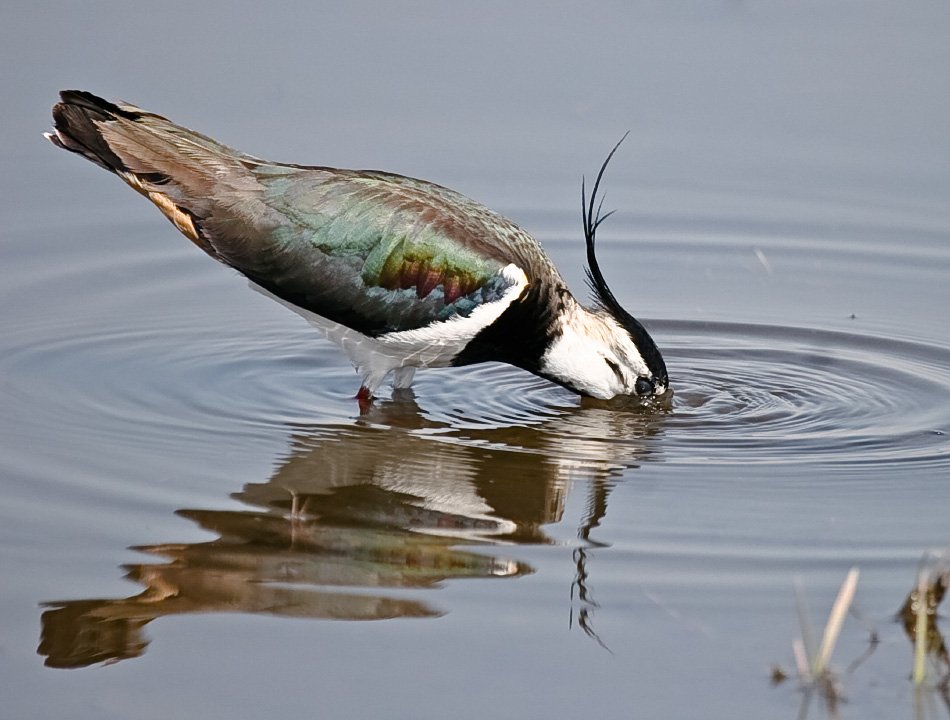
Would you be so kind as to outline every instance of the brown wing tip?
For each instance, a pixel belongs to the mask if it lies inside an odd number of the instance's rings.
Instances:
[[[80,154],[104,168],[114,172],[120,172],[128,170],[124,164],[112,150],[102,136],[98,124],[119,118],[136,119],[141,116],[84,91],[66,90],[60,93],[61,102],[57,103],[52,110],[54,129],[53,133],[47,133],[46,137],[60,148]]]

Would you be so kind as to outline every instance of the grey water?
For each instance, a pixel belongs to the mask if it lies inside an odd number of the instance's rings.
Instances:
[[[950,717],[946,655],[934,650],[929,685],[914,689],[912,642],[896,616],[915,583],[921,558],[950,546],[950,48],[950,8],[942,3],[485,3],[469,7],[432,3],[245,5],[98,3],[72,6],[38,3],[9,6],[0,25],[3,102],[0,166],[0,716],[14,718],[246,718],[280,715],[416,718]],[[585,294],[579,192],[622,133],[632,130],[607,172],[600,261],[619,301],[648,326],[666,358],[674,394],[668,406],[620,408],[589,401],[502,364],[419,372],[412,392],[385,392],[365,414],[353,399],[359,380],[340,352],[299,319],[199,252],[148,204],[104,171],[43,141],[57,91],[71,86],[135,103],[248,152],[279,161],[388,170],[440,182],[503,212],[540,240],[578,296]],[[850,567],[860,569],[856,599],[832,658],[843,701],[805,694],[797,679],[791,643],[801,635],[794,584],[803,588],[819,631]]]

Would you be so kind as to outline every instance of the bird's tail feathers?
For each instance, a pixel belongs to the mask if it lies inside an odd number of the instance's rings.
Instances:
[[[61,101],[53,108],[54,130],[46,135],[57,146],[76,153],[115,173],[136,190],[150,199],[186,235],[209,253],[215,255],[201,236],[196,221],[203,215],[210,197],[255,190],[257,186],[247,168],[259,161],[159,116],[130,105],[117,105],[87,92],[70,90],[61,92]]]

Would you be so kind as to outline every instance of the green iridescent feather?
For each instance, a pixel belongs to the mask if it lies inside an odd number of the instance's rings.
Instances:
[[[223,259],[269,290],[302,307],[371,334],[418,328],[457,315],[466,316],[479,305],[498,299],[510,283],[499,273],[512,259],[497,251],[487,254],[480,238],[488,238],[488,226],[447,208],[446,189],[400,176],[311,168],[293,168],[261,164],[252,169],[263,190],[262,201],[273,212],[251,238],[227,248],[213,214],[201,223]]]

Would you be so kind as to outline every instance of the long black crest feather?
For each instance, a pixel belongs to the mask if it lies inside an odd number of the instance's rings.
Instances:
[[[611,215],[613,211],[602,214],[603,196],[598,203],[597,196],[607,166],[619,147],[629,134],[629,130],[616,144],[606,158],[597,175],[589,202],[586,196],[586,183],[582,178],[582,214],[587,254],[587,280],[597,304],[608,313],[629,332],[642,356],[656,379],[668,382],[667,369],[658,348],[643,325],[625,310],[619,303],[609,288],[601,270],[595,254],[596,232],[601,223]]]
[[[596,232],[601,223],[612,215],[614,210],[602,215],[603,197],[597,203],[597,196],[604,173],[610,161],[619,147],[629,134],[629,130],[617,143],[610,152],[604,162],[596,178],[590,200],[589,205],[586,196],[586,179],[582,179],[582,215],[586,245],[588,266],[586,272],[588,283],[598,304],[615,316],[627,315],[626,311],[620,306],[607,285],[595,255],[595,242]]]

